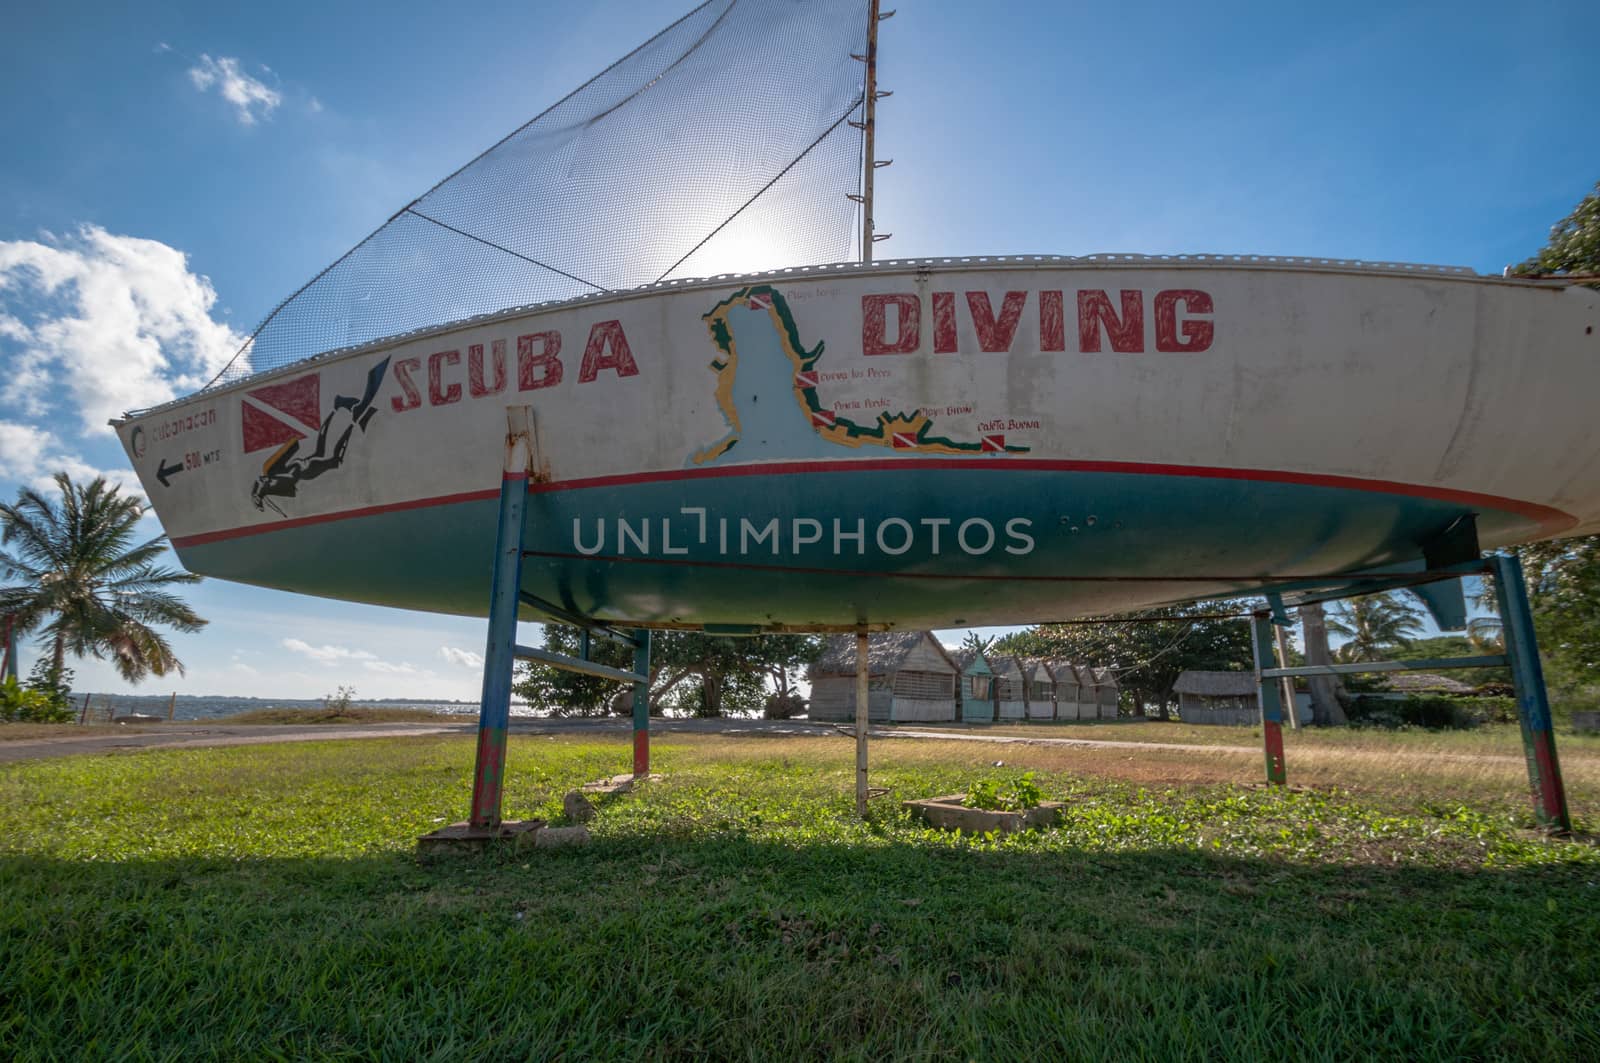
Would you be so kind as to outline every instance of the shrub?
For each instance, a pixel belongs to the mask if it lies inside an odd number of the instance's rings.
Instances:
[[[1503,697],[1459,697],[1440,695],[1410,695],[1402,698],[1356,697],[1347,707],[1347,713],[1353,726],[1388,728],[1416,727],[1433,730],[1458,730],[1471,729],[1490,722],[1513,722],[1517,719],[1515,699]]]
[[[1034,772],[1026,772],[1006,786],[993,779],[984,779],[972,784],[963,803],[966,807],[990,810],[1023,811],[1037,807],[1043,800],[1043,791],[1034,781]]]
[[[70,710],[56,701],[49,692],[26,688],[19,685],[14,677],[7,677],[0,685],[0,719],[13,722],[64,723],[71,719]]]
[[[324,710],[339,714],[349,713],[351,709],[351,704],[356,692],[353,687],[340,685],[334,694],[324,695]]]

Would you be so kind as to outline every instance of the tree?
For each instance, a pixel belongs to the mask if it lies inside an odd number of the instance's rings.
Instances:
[[[1338,676],[1314,675],[1305,677],[1313,714],[1312,721],[1315,726],[1343,726],[1349,723],[1341,698],[1345,686]],[[1333,663],[1329,647],[1325,609],[1319,601],[1298,606],[1304,645],[1305,663],[1309,665],[1327,665]]]
[[[60,498],[56,501],[30,488],[21,490],[15,503],[0,505],[0,614],[14,617],[20,632],[37,634],[50,650],[47,678],[53,686],[60,687],[67,655],[110,658],[123,678],[131,682],[184,669],[159,628],[169,627],[185,633],[199,631],[207,622],[170,590],[174,585],[197,583],[200,577],[157,564],[167,548],[165,534],[136,544],[135,527],[143,515],[142,501],[97,477],[86,485],[75,484],[64,472],[54,475]]]
[[[1004,637],[996,645],[1001,652],[1031,656],[1060,657],[1079,663],[1112,668],[1125,694],[1130,694],[1136,715],[1143,715],[1147,703],[1154,702],[1162,719],[1169,719],[1171,688],[1180,673],[1188,669],[1243,670],[1253,666],[1248,623],[1241,619],[1213,619],[1214,614],[1239,612],[1237,602],[1205,602],[1150,610],[1123,617],[1092,618],[1091,622],[1040,626]]]
[[[1328,629],[1343,636],[1348,640],[1338,649],[1339,660],[1346,662],[1381,660],[1393,655],[1394,651],[1410,645],[1411,636],[1422,630],[1423,611],[1394,592],[1384,592],[1341,601],[1332,608],[1327,624]]]
[[[687,715],[714,717],[729,714],[792,715],[799,697],[793,689],[799,670],[821,653],[822,639],[805,635],[711,636],[699,632],[657,631],[651,637],[650,712],[662,716],[669,708]],[[632,688],[627,684],[568,671],[537,663],[520,665],[513,691],[535,708],[551,714],[585,716],[629,713],[632,705]],[[591,660],[617,668],[632,669],[632,649],[596,635],[591,641]],[[581,631],[568,625],[545,625],[547,649],[570,656],[580,655]]]
[[[1498,635],[1479,622],[1491,618],[1477,618],[1469,623],[1467,637],[1444,635],[1429,638],[1412,640],[1408,646],[1398,648],[1390,654],[1392,659],[1401,661],[1467,657],[1503,653],[1505,648],[1498,641]],[[1508,668],[1485,667],[1452,670],[1448,673],[1450,677],[1475,687],[1487,684],[1506,684],[1510,682],[1510,673]]]
[[[1524,274],[1553,273],[1600,275],[1600,181],[1594,191],[1585,196],[1569,215],[1552,227],[1547,245],[1519,266],[1517,271]]]
[[[1600,535],[1522,545],[1515,550],[1523,565],[1547,682],[1557,701],[1569,708],[1578,699],[1600,702],[1600,568]],[[1547,245],[1519,266],[1519,272],[1600,276],[1600,181],[1591,192],[1579,201],[1571,213],[1552,227]],[[1486,579],[1486,596],[1492,603],[1493,591]]]

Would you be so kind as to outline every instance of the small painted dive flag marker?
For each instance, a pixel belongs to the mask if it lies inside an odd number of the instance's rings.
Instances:
[[[753,310],[766,310],[771,308],[772,301],[770,293],[752,293],[748,299],[748,306]]]
[[[892,435],[892,443],[893,447],[898,449],[913,448],[917,446],[917,438],[915,433],[909,432],[894,432]]]
[[[796,388],[803,389],[815,388],[819,385],[818,373],[815,371],[800,371],[795,374],[794,382]]]
[[[831,427],[835,425],[835,415],[833,412],[824,410],[817,410],[811,412],[811,419],[814,427]]]
[[[983,452],[1002,452],[1006,450],[1005,438],[1004,434],[988,434],[981,437],[981,448]]]

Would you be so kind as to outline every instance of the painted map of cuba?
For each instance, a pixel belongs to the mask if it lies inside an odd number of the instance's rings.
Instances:
[[[703,316],[718,356],[708,366],[716,375],[715,400],[730,430],[723,437],[690,455],[689,465],[713,464],[736,451],[739,461],[762,457],[827,457],[835,446],[879,446],[899,452],[968,455],[1027,452],[1029,447],[1007,444],[997,448],[980,440],[958,440],[938,434],[933,418],[923,411],[877,413],[875,422],[863,425],[824,407],[818,394],[819,370],[825,344],[806,349],[786,299],[771,284],[741,287]]]

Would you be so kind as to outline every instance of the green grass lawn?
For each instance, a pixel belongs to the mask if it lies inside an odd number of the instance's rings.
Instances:
[[[1087,752],[916,741],[875,744],[872,782],[893,788],[864,825],[851,817],[853,748],[847,740],[677,736],[656,743],[655,767],[667,778],[602,805],[592,846],[418,864],[414,837],[465,813],[473,741],[453,735],[69,758],[0,767],[0,1056],[7,1058],[732,1058],[1101,1059],[1600,1058],[1600,849],[1534,835],[1529,807],[1496,785],[1464,786],[1457,801],[1415,782],[1282,792],[1253,788],[1228,760],[1206,761],[1213,774],[1169,786],[1098,771]],[[895,803],[1026,769],[1072,808],[1059,829],[1005,839],[963,838],[918,828]],[[508,773],[508,814],[556,816],[565,789],[626,767],[624,739],[513,738]],[[1581,769],[1574,804],[1594,809],[1598,798]]]

